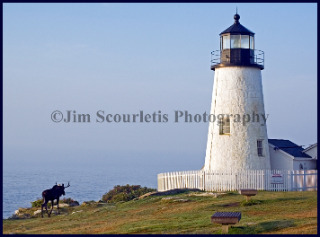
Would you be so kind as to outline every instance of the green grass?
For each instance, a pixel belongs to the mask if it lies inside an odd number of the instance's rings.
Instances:
[[[8,220],[3,220],[3,234],[26,234],[148,234],[221,234],[221,226],[217,224],[212,224],[210,218],[216,211],[238,211],[242,213],[242,217],[239,223],[229,228],[229,234],[317,234],[317,192],[271,192],[261,191],[246,204],[244,197],[235,192],[216,198],[208,196],[191,196],[187,193],[163,196],[151,196],[144,199],[112,204],[94,204],[83,206],[61,208],[61,215],[54,215],[50,218],[41,218],[37,217],[28,219]],[[188,202],[181,202],[173,200],[162,200],[163,197],[174,197],[178,199],[188,199]],[[34,208],[27,211],[32,213],[38,208]],[[72,214],[70,213],[81,210],[83,211]]]

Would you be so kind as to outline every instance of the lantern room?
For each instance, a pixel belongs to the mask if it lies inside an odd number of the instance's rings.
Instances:
[[[254,33],[239,23],[240,15],[236,14],[234,16],[235,23],[221,33],[220,34],[220,50],[213,51],[211,54],[213,55],[211,69],[214,70],[218,67],[229,66],[249,66],[258,67],[262,70],[264,67],[264,55],[263,51],[255,50]]]

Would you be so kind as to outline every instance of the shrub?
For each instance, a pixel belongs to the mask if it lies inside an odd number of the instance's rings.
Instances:
[[[114,188],[102,196],[102,200],[109,203],[113,203],[121,201],[129,201],[134,199],[146,193],[156,191],[156,189],[149,188],[145,187],[141,187],[140,185],[130,185],[128,184],[124,186],[116,185]]]
[[[32,207],[41,207],[42,203],[43,203],[43,199],[38,199],[38,200],[31,202]],[[50,205],[51,207],[51,204]]]

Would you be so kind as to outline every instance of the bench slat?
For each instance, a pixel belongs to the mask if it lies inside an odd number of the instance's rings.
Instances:
[[[216,212],[211,216],[211,220],[213,223],[226,224],[235,224],[239,222],[241,218],[241,212]]]

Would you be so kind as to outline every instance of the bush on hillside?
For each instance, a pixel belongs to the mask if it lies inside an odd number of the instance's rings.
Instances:
[[[103,195],[102,200],[109,203],[113,203],[121,201],[129,201],[139,197],[146,193],[156,191],[156,189],[149,188],[145,187],[141,187],[140,185],[130,185],[128,184],[124,186],[116,185],[114,188],[105,194]]]
[[[41,199],[43,198],[39,199],[35,201],[31,202],[32,207],[41,207],[41,206],[43,203],[43,199]],[[51,204],[50,205],[51,207]]]

